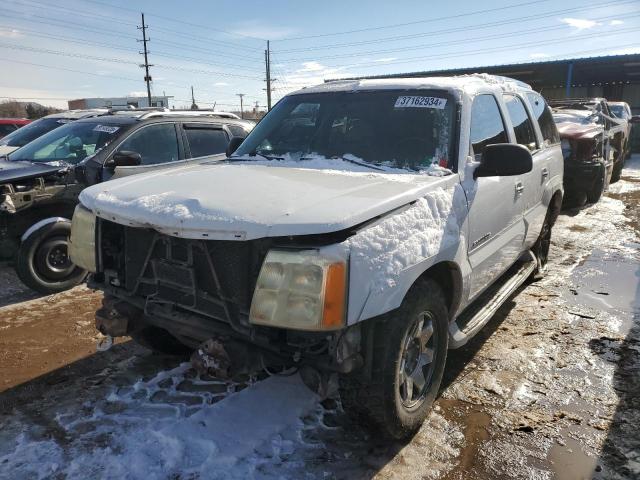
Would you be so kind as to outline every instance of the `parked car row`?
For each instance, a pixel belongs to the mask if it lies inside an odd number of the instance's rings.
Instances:
[[[577,98],[551,101],[553,116],[561,137],[564,162],[564,178],[565,202],[580,205],[586,201],[592,203],[597,202],[610,183],[618,182],[626,160],[630,154],[630,142],[631,124],[638,119],[632,117],[630,107],[625,102],[609,103],[605,98]]]
[[[130,110],[111,112],[105,111],[75,111],[52,115],[32,123],[4,139],[12,150],[0,163],[0,259],[13,260],[18,277],[28,286],[41,293],[52,293],[72,287],[84,279],[86,272],[71,263],[67,254],[67,240],[70,230],[70,220],[80,192],[89,185],[124,176],[187,164],[202,156],[224,154],[231,138],[244,138],[253,127],[253,123],[235,118],[230,114],[219,115],[209,112],[150,110]],[[38,137],[29,142],[31,135]]]

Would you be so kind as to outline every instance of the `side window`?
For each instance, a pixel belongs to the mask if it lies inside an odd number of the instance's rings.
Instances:
[[[164,123],[147,126],[140,129],[133,133],[118,149],[120,151],[133,151],[139,153],[142,157],[142,165],[148,165],[165,163],[179,160],[178,145],[178,141],[174,124],[170,123]]]
[[[227,136],[223,129],[219,128],[213,128],[193,127],[185,126],[185,130],[191,153],[191,157],[198,157],[222,153],[226,151],[228,140]]]
[[[475,96],[472,106],[471,117],[470,139],[474,155],[478,161],[486,146],[499,143],[508,143],[508,139],[501,114],[496,100],[494,96],[489,94]]]
[[[532,122],[521,99],[514,95],[504,95],[504,99],[513,125],[517,143],[525,146],[531,151],[537,150],[537,144],[536,137]]]
[[[537,120],[540,127],[545,145],[550,145],[560,143],[560,138],[550,109],[547,105],[543,97],[536,93],[527,93],[528,100],[531,105],[534,116]]]
[[[247,136],[248,134],[246,130],[242,127],[238,125],[228,124],[227,127],[231,133],[234,137],[239,137],[243,138]]]

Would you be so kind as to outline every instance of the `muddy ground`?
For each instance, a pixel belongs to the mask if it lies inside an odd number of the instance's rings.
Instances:
[[[10,269],[0,267],[0,478],[142,478],[175,479],[216,478],[313,478],[542,479],[640,479],[640,156],[634,157],[622,177],[598,204],[562,213],[554,229],[549,269],[545,278],[520,289],[502,308],[481,334],[461,350],[451,351],[440,397],[423,429],[407,444],[389,444],[369,435],[363,427],[349,422],[335,399],[321,402],[301,385],[298,377],[238,378],[230,381],[196,377],[184,359],[156,356],[127,340],[106,352],[96,353],[93,314],[101,295],[82,287],[55,296],[39,297],[21,288]]]

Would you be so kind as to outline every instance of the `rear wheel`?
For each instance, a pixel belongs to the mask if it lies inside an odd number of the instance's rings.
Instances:
[[[399,309],[384,316],[367,330],[373,335],[373,346],[371,378],[365,378],[361,371],[340,376],[340,394],[343,406],[349,414],[382,431],[388,437],[400,439],[413,435],[420,427],[427,416],[438,392],[445,366],[448,342],[448,314],[444,296],[440,288],[432,279],[420,280],[410,292]]]
[[[66,290],[82,282],[86,276],[87,272],[73,264],[70,260],[68,254],[68,239],[71,228],[70,221],[59,221],[54,223],[45,224],[32,233],[22,242],[17,253],[15,268],[17,275],[24,284],[35,291],[45,294],[51,294]]]
[[[553,215],[551,209],[547,213],[539,236],[536,242],[532,247],[532,251],[536,257],[537,265],[532,275],[533,280],[538,280],[542,278],[546,272],[547,268],[548,256],[550,248],[552,228],[553,224]]]

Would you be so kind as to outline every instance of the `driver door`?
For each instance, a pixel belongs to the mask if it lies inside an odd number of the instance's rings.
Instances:
[[[525,232],[522,197],[523,176],[505,176],[483,177],[475,179],[468,174],[462,184],[467,198],[469,213],[468,257],[472,267],[469,300],[473,299],[510,267],[521,253]],[[489,93],[475,96],[471,111],[470,154],[478,163],[487,145],[510,142],[501,111],[495,97]]]
[[[184,159],[184,153],[182,143],[178,134],[178,125],[174,123],[156,123],[144,126],[133,132],[113,151],[105,163],[103,170],[103,180],[108,180],[173,166]],[[129,166],[121,166],[109,167],[109,162],[116,152],[129,151],[138,153],[141,157],[141,165]]]

